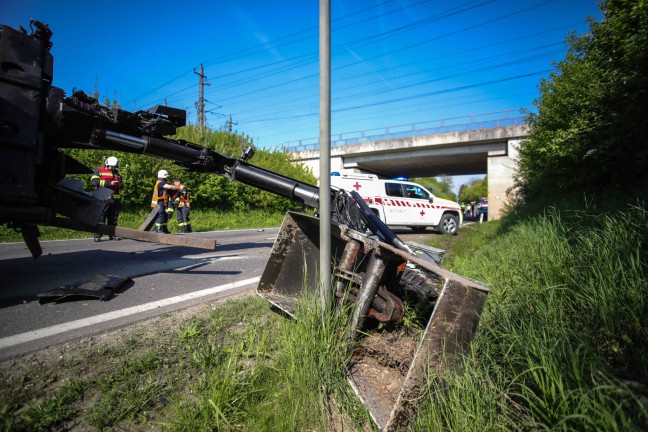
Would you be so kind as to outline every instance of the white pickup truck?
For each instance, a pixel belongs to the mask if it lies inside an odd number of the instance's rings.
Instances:
[[[406,226],[416,231],[424,231],[428,226],[443,233],[454,235],[457,234],[459,225],[463,222],[463,216],[459,203],[436,197],[421,185],[409,181],[380,179],[375,175],[371,174],[343,173],[332,172],[331,177],[331,186],[348,191],[355,191],[359,193],[370,208],[387,226]]]

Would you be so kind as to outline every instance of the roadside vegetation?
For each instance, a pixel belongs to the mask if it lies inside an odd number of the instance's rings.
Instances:
[[[490,223],[479,226],[457,242],[445,266],[458,273],[484,281],[492,287],[472,348],[472,354],[464,360],[458,372],[431,378],[431,390],[424,408],[420,409],[415,430],[572,430],[639,431],[648,429],[648,259],[648,209],[644,206],[629,206],[624,209],[610,212],[568,211],[553,209],[506,229],[501,223]]]
[[[410,429],[416,431],[517,430],[606,431],[648,431],[648,189],[644,172],[648,165],[646,104],[648,97],[648,2],[609,0],[600,4],[606,19],[592,24],[589,34],[568,37],[569,54],[548,80],[542,82],[535,112],[530,114],[531,136],[520,150],[520,173],[507,215],[502,220],[462,227],[458,236],[432,235],[431,245],[448,250],[443,267],[487,283],[491,288],[470,352],[453,370],[429,377],[426,397],[420,401]],[[273,312],[265,301],[251,295],[212,306],[169,326],[167,322],[144,323],[113,338],[95,339],[73,349],[67,346],[44,357],[38,353],[4,363],[0,369],[0,423],[2,430],[359,430],[374,430],[370,417],[346,384],[344,367],[349,351],[339,333],[346,328],[346,314],[333,314],[322,323],[317,299],[304,298],[294,321]]]
[[[249,209],[244,211],[224,210],[214,210],[192,209],[191,215],[192,231],[197,232],[240,229],[276,227],[281,225],[285,212],[278,210],[267,210]],[[92,233],[86,233],[53,227],[38,226],[41,233],[40,240],[54,240],[92,237]],[[119,226],[133,229],[137,229],[149,214],[148,209],[140,211],[125,211],[120,213],[119,220]],[[0,230],[0,242],[23,242],[21,232],[2,226]],[[173,233],[180,233],[175,214],[169,219],[168,228]]]

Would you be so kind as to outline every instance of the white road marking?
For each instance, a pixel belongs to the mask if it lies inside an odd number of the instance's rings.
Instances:
[[[229,260],[244,259],[248,256],[238,255],[225,255],[221,252],[208,252],[206,253],[187,255],[181,256],[181,258],[188,259],[205,259],[209,258],[210,259],[222,261]]]
[[[235,282],[169,298],[145,304],[119,310],[61,324],[24,333],[0,339],[0,349],[2,349],[51,336],[77,329],[128,316],[166,306],[206,296],[244,286],[259,283],[260,277],[256,277]]]

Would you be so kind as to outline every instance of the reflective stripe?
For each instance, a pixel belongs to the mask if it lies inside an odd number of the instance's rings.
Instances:
[[[109,169],[105,167],[99,167],[96,171],[91,178],[91,181],[99,180],[98,184],[94,187],[106,187],[112,190],[113,197],[119,197],[119,191],[122,187],[121,185],[122,181],[116,170]],[[112,185],[112,182],[118,182],[119,186],[115,185]],[[107,184],[111,184],[108,187]]]

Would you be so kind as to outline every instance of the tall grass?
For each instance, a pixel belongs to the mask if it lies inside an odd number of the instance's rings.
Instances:
[[[455,258],[454,271],[485,281],[492,286],[470,357],[464,360],[463,373],[449,373],[443,376],[444,385],[433,384],[426,408],[421,410],[415,430],[584,430],[627,431],[648,429],[648,289],[648,211],[641,205],[627,210],[601,215],[578,212],[549,211],[544,215],[517,225],[471,256]]]
[[[223,339],[234,343],[226,346],[199,338],[197,342],[189,342],[187,346],[192,352],[193,367],[200,371],[191,386],[191,395],[175,398],[171,413],[163,423],[171,430],[330,430],[332,424],[349,424],[351,429],[370,421],[368,415],[358,402],[346,383],[345,366],[348,349],[346,339],[338,335],[338,330],[345,328],[346,314],[334,314],[322,320],[318,299],[305,296],[297,305],[295,319],[281,319],[271,328],[251,315],[240,332],[228,330]],[[219,334],[225,327],[218,324],[228,322],[218,311],[206,325],[208,334]]]

